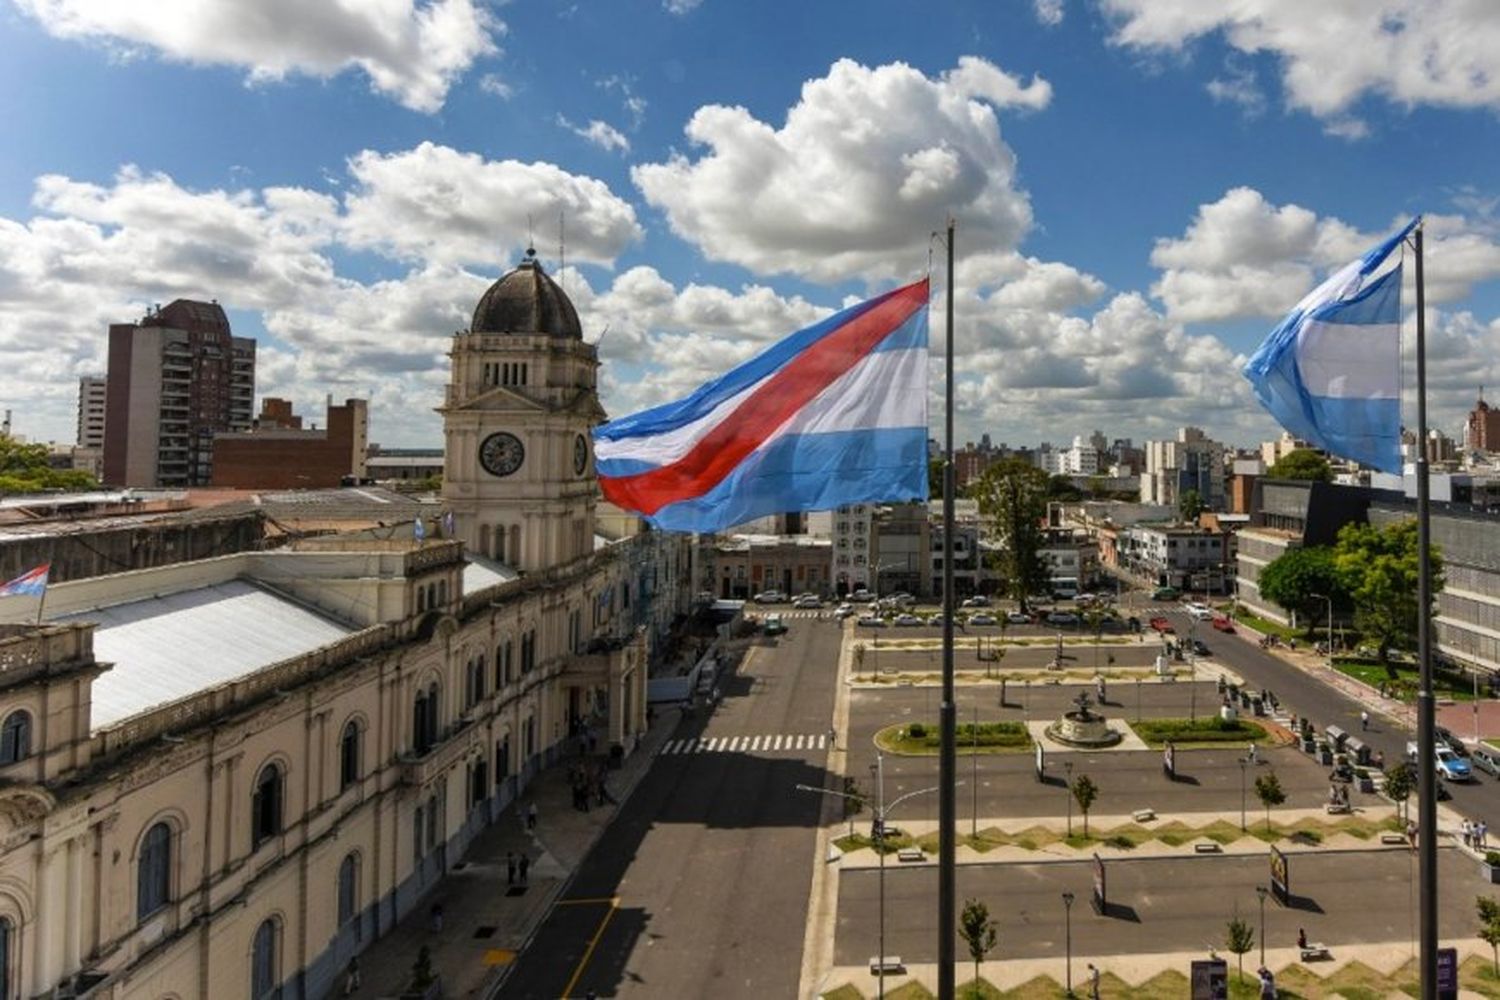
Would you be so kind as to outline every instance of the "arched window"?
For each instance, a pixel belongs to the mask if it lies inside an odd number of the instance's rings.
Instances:
[[[346,789],[361,778],[361,731],[358,721],[350,720],[343,729],[341,738],[340,759],[341,791]]]
[[[263,768],[257,778],[252,801],[252,848],[257,847],[266,840],[280,833],[282,826],[282,803],[283,779],[280,767],[273,762]]]
[[[358,858],[352,853],[345,857],[341,863],[338,874],[337,903],[338,926],[343,927],[355,919],[358,914]]]
[[[251,996],[252,1000],[279,1000],[280,995],[278,971],[278,929],[274,920],[266,920],[260,924],[255,933],[253,946]]]
[[[24,710],[16,710],[8,715],[0,727],[0,765],[14,764],[23,760],[30,756],[31,714]]]
[[[429,852],[436,846],[438,837],[438,805],[436,795],[431,795],[428,801],[426,817],[426,848]]]
[[[138,861],[138,880],[137,913],[138,919],[144,920],[166,904],[170,899],[172,830],[166,822],[158,822],[149,829],[142,841]]]
[[[0,1000],[9,1000],[14,994],[12,990],[12,977],[11,942],[14,926],[9,918],[0,918]]]

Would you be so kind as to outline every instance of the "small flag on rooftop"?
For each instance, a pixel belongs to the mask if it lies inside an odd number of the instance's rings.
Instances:
[[[1287,431],[1331,453],[1390,473],[1401,474],[1401,264],[1372,278],[1419,220],[1414,220],[1397,233],[1332,275],[1304,298],[1270,334],[1243,370],[1260,402]]]
[[[13,579],[0,586],[0,597],[13,596],[44,596],[50,569],[50,563],[44,563]]]
[[[604,424],[594,430],[596,464],[603,497],[622,508],[638,512],[659,529],[712,533],[768,514],[831,509],[850,503],[928,499],[928,280],[923,280],[858,304],[788,337],[682,399]]]

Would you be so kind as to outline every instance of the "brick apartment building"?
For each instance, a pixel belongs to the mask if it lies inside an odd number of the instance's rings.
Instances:
[[[211,484],[217,487],[257,489],[295,489],[339,486],[344,477],[365,478],[368,437],[368,408],[365,400],[348,398],[342,406],[327,404],[324,428],[302,428],[303,418],[294,413],[290,401],[269,397],[263,400],[262,411],[252,430],[216,434],[213,441],[214,460]]]

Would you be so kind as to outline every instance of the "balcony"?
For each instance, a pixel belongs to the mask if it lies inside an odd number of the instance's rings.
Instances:
[[[406,753],[400,757],[400,780],[402,784],[411,787],[420,787],[442,774],[471,752],[483,753],[485,749],[485,737],[482,728],[474,725],[471,720],[462,719],[452,728],[447,735],[422,754]]]

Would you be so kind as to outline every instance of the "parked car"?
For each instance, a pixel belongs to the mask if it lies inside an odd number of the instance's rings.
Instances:
[[[798,597],[792,602],[792,606],[797,609],[821,609],[824,605],[822,599],[814,595],[803,595]]]
[[[1218,631],[1228,634],[1233,634],[1235,630],[1233,623],[1227,616],[1215,616],[1212,620],[1212,628]]]
[[[1152,591],[1152,600],[1175,600],[1180,596],[1179,591],[1175,588],[1167,586],[1168,587],[1159,587]]]
[[[1435,764],[1438,775],[1446,780],[1456,782],[1472,780],[1472,773],[1467,761],[1445,746],[1437,746],[1435,753]]]
[[[1031,616],[1021,611],[1008,611],[1005,616],[1008,624],[1029,624],[1031,621]]]
[[[1214,617],[1214,613],[1208,605],[1198,602],[1188,602],[1183,606],[1187,613],[1196,620],[1209,620]]]
[[[1055,625],[1077,625],[1081,620],[1079,616],[1071,612],[1061,611],[1052,611],[1047,617],[1047,623]]]
[[[756,603],[765,604],[780,603],[786,601],[786,596],[778,590],[771,589],[762,592],[755,595],[754,599]]]
[[[1094,603],[1098,598],[1092,593],[1085,592],[1077,594],[1072,598],[1074,602],[1081,605]]]
[[[849,595],[850,599],[857,602],[868,601],[874,599],[874,595],[868,589],[860,588],[855,590]]]
[[[981,595],[976,595],[965,599],[960,606],[967,608],[979,608],[991,606],[991,601],[989,597]]]
[[[1438,746],[1445,746],[1459,756],[1466,757],[1470,754],[1468,746],[1452,732],[1438,725],[1434,730],[1434,735]]]
[[[856,623],[859,627],[880,628],[886,628],[886,623],[884,619],[874,615],[866,614],[858,617]]]
[[[1210,656],[1211,652],[1208,646],[1202,640],[1194,639],[1192,643],[1195,655],[1200,656]]]
[[[1161,633],[1166,633],[1175,631],[1166,617],[1162,616],[1156,616],[1149,619],[1149,626],[1154,630]]]
[[[855,614],[855,610],[852,605],[846,602],[841,604],[835,609],[834,614],[836,618],[841,620]]]
[[[916,615],[908,613],[903,613],[895,617],[893,624],[899,627],[914,627],[926,624],[923,619]]]
[[[1500,750],[1482,743],[1475,747],[1471,753],[1470,762],[1473,767],[1486,771],[1494,776],[1500,777]]]
[[[765,618],[763,628],[766,635],[776,635],[786,632],[787,628],[780,613],[768,613]]]
[[[992,614],[981,612],[973,615],[968,619],[968,624],[979,626],[992,626],[998,624],[998,619]]]

